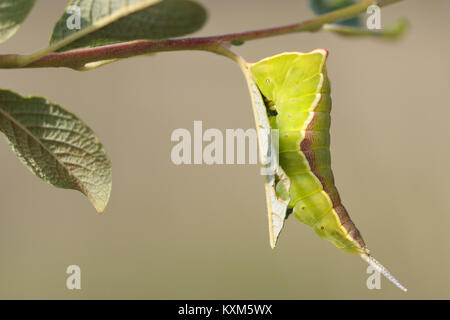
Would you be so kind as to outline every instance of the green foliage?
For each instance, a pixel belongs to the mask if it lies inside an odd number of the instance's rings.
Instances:
[[[111,192],[111,164],[102,145],[91,129],[86,126],[79,118],[59,106],[39,97],[23,97],[13,92],[6,90],[0,90],[0,130],[6,137],[15,153],[22,161],[35,175],[56,187],[81,191],[89,198],[98,212],[102,212],[106,206]]]
[[[10,91],[0,89],[0,130],[6,137],[15,153],[35,175],[56,187],[81,191],[88,197],[99,212],[104,210],[110,197],[111,185],[111,164],[104,149],[92,131],[78,118],[59,106],[39,97],[23,97]],[[195,2],[187,0],[100,0],[72,0],[68,6],[79,6],[81,15],[81,29],[68,29],[67,21],[74,12],[65,12],[56,24],[51,40],[51,47],[46,50],[58,49],[62,51],[82,47],[90,47],[140,39],[150,39],[157,40],[180,36],[194,32],[201,28],[205,22],[207,15],[205,9]],[[0,2],[0,41],[4,41],[14,33],[26,17],[35,1],[23,0],[7,0]]]
[[[11,37],[18,30],[20,26],[26,18],[34,5],[35,0],[2,0],[0,3],[0,43],[5,41]]]
[[[408,28],[408,21],[401,19],[399,19],[389,26],[380,30],[370,30],[365,28],[345,27],[347,26],[328,25],[323,28],[342,36],[351,37],[373,37],[387,39],[391,39],[395,40],[403,36]]]
[[[239,46],[250,40],[294,32],[325,30],[348,36],[360,36],[365,35],[390,38],[398,37],[405,28],[405,24],[397,24],[391,29],[381,32],[353,28],[358,24],[358,17],[344,21],[345,27],[334,25],[334,21],[360,13],[369,5],[370,1],[361,2],[336,14],[286,26],[218,36],[177,39],[165,42],[159,40],[183,36],[199,30],[207,20],[207,12],[201,5],[192,0],[70,0],[65,11],[55,25],[48,47],[29,55],[7,54],[0,55],[0,68],[43,67],[68,67],[78,70],[90,70],[124,58],[161,51],[182,50],[204,50],[231,58],[241,66],[245,64],[243,58],[230,51],[229,46]],[[92,131],[77,117],[43,98],[34,97],[26,98],[7,90],[0,89],[0,131],[5,134],[16,154],[35,175],[57,187],[78,190],[88,196],[98,211],[103,211],[109,199],[111,187],[111,164],[102,146]],[[280,165],[275,164],[267,179],[266,188],[270,207],[269,218],[271,226],[271,243],[274,247],[288,212],[288,202],[289,178]],[[35,0],[0,0],[0,43],[5,41],[16,32],[33,7]],[[252,79],[248,76],[258,128],[270,129],[272,119],[268,119],[264,99]],[[311,0],[311,8],[319,15],[354,4],[354,0]],[[99,50],[88,50],[90,48],[141,39],[155,40],[145,44],[152,47],[138,50],[131,43],[118,48],[103,48]],[[54,53],[83,47],[87,50],[67,53]]]
[[[356,0],[310,0],[310,7],[316,14],[320,15],[334,11],[340,9],[347,7],[356,3]],[[348,19],[337,22],[337,24],[356,27],[361,26],[361,19],[358,17]]]
[[[119,15],[121,11],[132,11],[133,13],[114,21],[106,26],[83,37],[59,50],[63,51],[83,47],[92,47],[127,41],[142,39],[160,40],[185,35],[197,31],[204,25],[207,15],[205,9],[195,2],[188,0],[168,0],[154,4],[155,1],[134,1],[136,7],[146,3],[151,5],[135,12],[132,2],[128,6],[126,1],[116,0],[112,1],[100,0],[74,0],[69,4],[81,7],[81,30],[70,30],[67,26],[67,21],[72,14],[66,11],[56,24],[51,39],[51,45],[78,32],[91,28],[114,15]],[[107,8],[112,8],[109,12]]]
[[[245,72],[252,101],[252,107],[254,112],[259,141],[263,149],[260,148],[262,162],[265,164],[265,179],[266,177],[265,188],[266,194],[270,244],[273,249],[276,245],[280,234],[284,226],[287,216],[288,205],[290,201],[289,192],[283,192],[290,189],[290,180],[280,165],[276,156],[272,157],[276,152],[276,142],[269,138],[271,126],[269,120],[264,99],[252,76],[246,67]],[[278,185],[279,190],[275,190]]]
[[[327,52],[324,48],[307,53],[284,53],[250,64],[228,48],[239,46],[250,40],[296,32],[326,30],[345,36],[372,36],[386,38],[398,38],[404,31],[407,25],[403,20],[383,31],[362,29],[359,15],[374,1],[338,0],[310,0],[311,9],[318,15],[334,12],[308,21],[277,27],[217,36],[159,41],[193,33],[203,26],[207,18],[206,9],[192,0],[71,0],[53,30],[49,47],[29,55],[6,54],[0,56],[0,68],[45,67],[68,67],[78,70],[89,70],[128,57],[170,50],[204,50],[231,58],[240,66],[246,77],[251,95],[264,170],[271,246],[275,246],[286,219],[292,213],[301,221],[313,227],[319,236],[330,241],[344,251],[358,254],[376,270],[382,273],[402,290],[407,291],[381,264],[373,258],[342,204],[334,183],[329,152],[331,99],[325,64]],[[58,188],[78,190],[88,197],[98,212],[103,212],[110,198],[112,179],[111,163],[102,145],[91,129],[75,115],[42,97],[23,97],[11,91],[0,89],[0,128],[18,158],[39,178]],[[15,33],[32,9],[35,0],[0,0],[0,43],[5,41]],[[129,43],[121,46],[89,50],[90,48],[136,40],[155,40],[142,44]],[[402,0],[388,0],[376,3],[383,6]],[[269,129],[278,129],[279,136],[269,136]],[[77,48],[86,48],[81,51],[64,52]]]

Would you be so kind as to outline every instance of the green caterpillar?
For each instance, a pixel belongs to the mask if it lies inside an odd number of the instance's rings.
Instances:
[[[331,169],[330,148],[330,114],[331,108],[330,85],[327,75],[326,62],[328,52],[324,49],[318,49],[308,53],[284,53],[264,59],[256,63],[247,65],[252,78],[263,98],[270,127],[279,130],[279,164],[289,181],[287,182],[279,176],[272,179],[272,186],[279,201],[290,199],[284,208],[286,212],[280,215],[280,208],[270,208],[271,202],[269,200],[269,223],[273,222],[272,213],[278,210],[278,215],[284,218],[291,212],[301,221],[312,227],[319,236],[330,241],[337,247],[346,252],[360,255],[365,260],[405,292],[406,290],[387,270],[373,258],[358,230],[350,218],[340,199]],[[279,227],[274,241],[271,237],[272,247],[281,228]],[[271,186],[269,176],[268,187]]]

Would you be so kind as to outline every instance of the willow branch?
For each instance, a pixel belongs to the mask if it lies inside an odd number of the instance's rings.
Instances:
[[[161,41],[142,40],[115,44],[92,48],[79,49],[63,52],[46,54],[45,56],[35,59],[33,54],[28,56],[15,54],[5,55],[0,55],[0,68],[31,68],[54,67],[67,67],[79,70],[90,70],[84,66],[87,64],[103,61],[109,61],[158,52],[186,50],[198,50],[207,51],[230,57],[228,53],[222,49],[237,41],[242,42],[293,33],[302,32],[313,32],[321,30],[324,25],[331,24],[335,22],[356,16],[366,11],[369,6],[373,5],[377,5],[381,7],[402,1],[404,0],[365,0],[356,4],[303,22],[281,26],[250,31],[205,37],[196,37],[176,39]]]

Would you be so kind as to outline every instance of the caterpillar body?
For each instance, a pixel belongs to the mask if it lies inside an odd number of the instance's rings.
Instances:
[[[372,257],[360,233],[350,218],[340,199],[331,168],[330,145],[330,114],[331,108],[330,85],[327,75],[326,64],[328,53],[325,49],[317,49],[309,53],[300,53],[296,52],[279,54],[248,65],[252,79],[263,97],[270,128],[279,130],[279,164],[289,179],[288,189],[282,180],[275,181],[275,191],[280,199],[289,199],[286,212],[292,212],[295,217],[313,228],[320,237],[330,241],[337,247],[346,252],[360,255],[365,260],[405,292],[406,290],[387,270]]]

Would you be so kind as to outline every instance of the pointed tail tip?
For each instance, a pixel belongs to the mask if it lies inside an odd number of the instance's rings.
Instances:
[[[407,288],[402,285],[385,267],[369,254],[364,254],[360,255],[363,260],[365,261],[376,270],[382,274],[390,281],[400,289],[405,292],[408,292]]]

